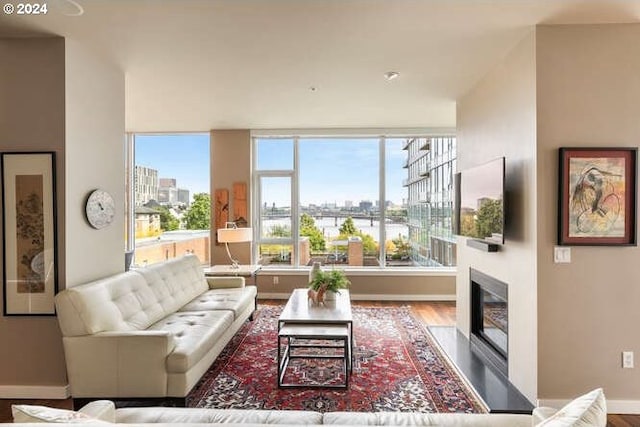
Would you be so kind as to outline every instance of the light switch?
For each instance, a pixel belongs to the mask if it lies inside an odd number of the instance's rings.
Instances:
[[[554,263],[570,263],[571,261],[571,248],[569,247],[563,247],[558,246],[554,247]]]

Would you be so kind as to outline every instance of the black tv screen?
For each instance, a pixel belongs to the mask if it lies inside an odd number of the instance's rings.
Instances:
[[[457,234],[472,238],[500,244],[504,243],[503,231],[504,227],[504,204],[505,158],[503,157],[491,161],[462,171],[458,176],[457,213]]]

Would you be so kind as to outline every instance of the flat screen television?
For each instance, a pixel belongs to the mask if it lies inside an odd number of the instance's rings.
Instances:
[[[456,206],[456,228],[455,233],[462,236],[497,244],[504,244],[504,224],[505,164],[505,158],[501,157],[489,162],[464,170],[457,175]]]

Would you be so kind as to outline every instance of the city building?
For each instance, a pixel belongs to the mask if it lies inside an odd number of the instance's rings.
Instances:
[[[159,187],[158,176],[158,171],[144,166],[136,165],[135,168],[135,183],[134,190],[135,206],[141,206],[152,200],[158,200],[158,191]]]
[[[178,203],[187,207],[190,205],[190,191],[187,189],[178,188],[177,191],[177,199]]]
[[[453,187],[456,164],[456,138],[452,136],[438,136],[436,137],[407,139],[404,148],[407,152],[407,161],[405,165],[408,175],[405,182],[408,192],[407,206],[408,212],[409,242],[411,246],[411,258],[417,265],[432,266],[456,266],[456,241],[453,235]]]
[[[364,201],[360,201],[359,203],[359,207],[360,211],[364,212],[368,212],[372,210],[373,206],[373,202],[366,200]]]
[[[189,197],[191,192],[187,189],[182,189],[177,187],[177,180],[173,178],[159,178],[158,198],[158,202],[164,205],[170,206],[181,205],[188,206],[190,203]]]

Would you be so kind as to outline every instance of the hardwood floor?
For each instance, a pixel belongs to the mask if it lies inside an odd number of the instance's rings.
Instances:
[[[405,303],[382,301],[384,302],[353,301],[353,305],[371,307],[375,307],[396,306],[404,304],[411,305],[413,311],[419,319],[429,326],[450,326],[455,325],[456,310],[454,302],[417,302]],[[0,399],[0,423],[9,423],[12,421],[11,408],[11,404],[24,404],[43,405],[60,408],[71,409],[72,405],[71,399],[59,400],[22,400]],[[607,427],[635,427],[640,426],[640,415],[609,415],[608,420]],[[281,304],[283,301],[269,300],[260,300],[260,304]]]

